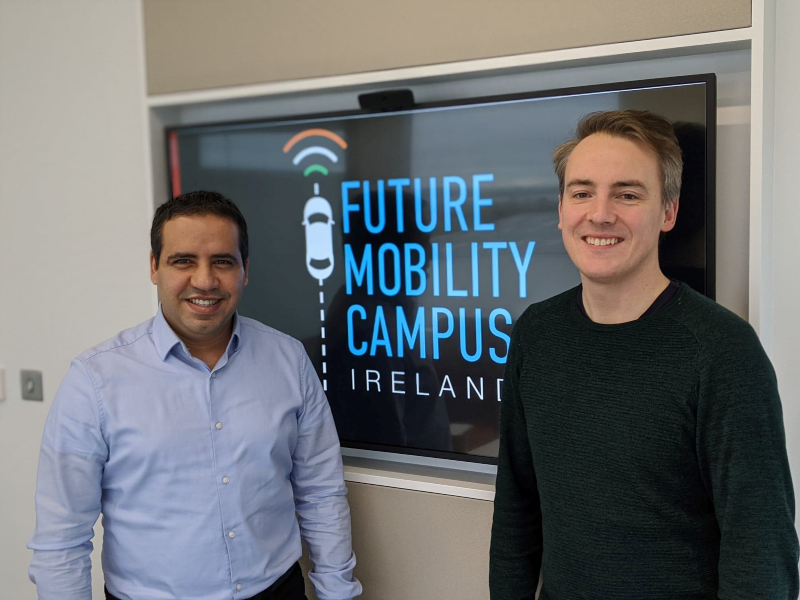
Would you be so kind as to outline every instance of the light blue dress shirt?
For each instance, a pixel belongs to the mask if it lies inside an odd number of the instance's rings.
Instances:
[[[361,593],[361,584],[352,576],[355,560],[351,547],[350,521],[339,443],[326,398],[301,343],[254,320],[237,315],[230,343],[213,371],[189,353],[159,311],[155,317],[82,354],[72,364],[56,396],[45,427],[40,456],[36,494],[37,525],[28,547],[35,551],[29,572],[42,600],[91,600],[90,556],[94,524],[102,511],[104,531],[102,561],[108,591],[124,600],[215,600],[248,598],[268,587],[301,557],[301,534],[316,568],[310,575],[321,600],[353,598]]]

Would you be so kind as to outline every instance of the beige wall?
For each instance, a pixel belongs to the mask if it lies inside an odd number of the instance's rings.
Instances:
[[[358,557],[357,574],[365,584],[364,600],[418,600],[422,599],[485,600],[488,596],[488,572],[489,538],[493,508],[492,502],[362,484],[348,484],[353,523],[354,548]]]
[[[747,27],[751,24],[751,0],[551,0],[405,0],[397,3],[386,0],[305,0],[301,2],[286,0],[144,0],[148,82],[149,94],[154,94],[363,72],[519,54],[559,49]]]
[[[365,587],[361,600],[485,600],[489,597],[488,582],[489,538],[493,508],[493,502],[349,482],[347,486],[352,518],[353,544],[357,559],[355,574]],[[311,600],[316,600],[312,586],[306,577],[307,594]],[[305,556],[301,563],[306,573],[310,564]]]

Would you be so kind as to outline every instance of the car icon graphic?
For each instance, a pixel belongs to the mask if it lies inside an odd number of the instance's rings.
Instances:
[[[333,240],[332,229],[334,224],[331,206],[325,198],[318,196],[314,196],[307,201],[304,208],[302,224],[305,228],[306,248],[306,264],[309,274],[320,282],[330,276],[334,267]]]

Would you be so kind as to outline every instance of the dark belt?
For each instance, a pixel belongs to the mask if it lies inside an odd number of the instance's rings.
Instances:
[[[299,562],[295,562],[289,569],[267,588],[246,600],[271,600],[272,595],[295,573],[295,570],[300,570]],[[107,588],[104,588],[106,600],[121,600],[110,593]]]

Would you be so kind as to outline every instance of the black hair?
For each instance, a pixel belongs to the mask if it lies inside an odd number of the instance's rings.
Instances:
[[[230,200],[220,193],[209,191],[193,191],[176,197],[159,206],[156,211],[153,220],[151,230],[151,249],[155,258],[157,269],[163,244],[162,235],[164,223],[178,216],[206,215],[211,214],[229,219],[237,225],[238,231],[239,249],[243,264],[249,257],[249,245],[246,221],[237,206]]]

